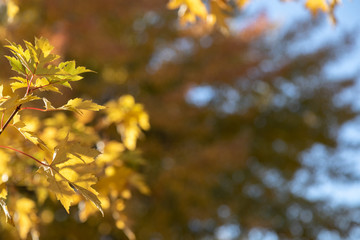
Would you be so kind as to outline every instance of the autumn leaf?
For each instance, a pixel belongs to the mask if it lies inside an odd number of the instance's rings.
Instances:
[[[35,45],[27,41],[24,41],[26,47],[25,49],[20,45],[11,42],[5,47],[9,48],[14,56],[6,56],[13,70],[20,74],[25,76],[29,74],[33,77],[43,79],[41,80],[37,80],[35,86],[31,85],[31,86],[44,91],[52,91],[59,92],[57,88],[52,85],[56,84],[71,88],[69,82],[81,80],[83,77],[79,75],[86,72],[92,72],[92,71],[81,66],[76,66],[75,61],[62,62],[57,66],[51,63],[60,57],[56,54],[52,54],[53,47],[46,38],[40,37],[42,38],[35,38]],[[28,86],[24,83],[28,81],[19,81],[20,83],[16,82],[12,84],[13,90],[14,91],[19,88],[26,87]]]
[[[305,2],[305,7],[309,9],[311,13],[315,16],[319,11],[326,12],[328,12],[329,8],[328,4],[326,0],[307,0],[306,4]]]
[[[45,98],[43,98],[43,99],[45,106],[45,110],[64,110],[73,111],[79,114],[81,114],[81,110],[96,111],[98,111],[105,108],[105,107],[102,106],[95,103],[90,100],[84,100],[80,98],[77,98],[69,100],[66,104],[62,106],[57,108],[52,105],[50,101]]]
[[[14,77],[10,78],[17,81],[10,83],[11,88],[14,93],[15,91],[16,90],[22,88],[27,88],[28,86],[27,80],[25,78],[21,77],[16,76],[18,77]]]
[[[58,109],[73,111],[77,113],[81,113],[80,109],[81,110],[87,110],[94,111],[98,111],[105,108],[105,107],[102,106],[95,103],[90,100],[84,100],[80,98],[77,98],[69,100],[64,106],[63,106]]]
[[[34,201],[28,198],[21,198],[16,201],[15,205],[15,209],[17,216],[15,220],[15,224],[16,226],[19,230],[19,234],[21,238],[22,239],[26,239],[29,232],[32,231],[37,231],[35,227],[38,220],[38,218],[35,212],[35,210],[36,206]]]
[[[148,114],[144,110],[143,105],[136,103],[134,99],[131,95],[126,95],[119,98],[118,101],[111,101],[106,105],[107,119],[108,123],[115,123],[118,131],[122,138],[124,144],[128,149],[133,150],[136,148],[136,142],[140,134],[142,129],[145,130],[149,129],[150,127]]]
[[[99,210],[103,214],[101,203],[97,196],[99,194],[91,187],[98,181],[94,175],[94,159],[100,154],[97,150],[85,147],[76,142],[68,142],[67,138],[55,148],[52,161],[49,163],[49,167],[42,166],[40,172],[45,173],[48,179],[49,186],[47,187],[53,192],[54,192],[57,198],[62,204],[67,212],[69,213],[69,208],[75,200],[77,193],[81,195],[86,199],[92,202]]]
[[[8,191],[7,193],[6,185],[5,183],[1,183],[0,186],[0,204],[2,208],[5,215],[6,221],[8,223],[14,226],[13,218],[12,217],[9,212],[6,202]]]
[[[44,78],[39,78],[37,79],[34,87],[40,91],[50,91],[62,94],[62,92],[56,87],[52,84],[51,84],[47,78],[43,77]]]
[[[25,67],[24,69],[23,65],[20,60],[14,57],[9,56],[5,56],[8,60],[12,68],[12,70],[13,70],[19,73],[20,74],[24,75],[26,74]]]
[[[17,106],[17,102],[19,98],[19,96],[18,95],[17,95],[10,96],[3,96],[3,97],[0,101],[0,111],[10,110],[15,108]]]
[[[175,9],[179,8],[179,17],[187,16],[187,19],[189,19],[189,15],[192,16],[196,17],[196,16],[201,18],[202,19],[206,19],[208,12],[204,3],[200,0],[170,0],[166,6],[170,9]]]
[[[16,103],[16,105],[20,105],[33,101],[41,99],[41,98],[35,95],[29,94],[31,95],[28,95],[22,98],[17,100]]]
[[[9,22],[11,22],[19,11],[19,9],[18,5],[15,4],[13,0],[8,0],[7,3],[7,14]]]

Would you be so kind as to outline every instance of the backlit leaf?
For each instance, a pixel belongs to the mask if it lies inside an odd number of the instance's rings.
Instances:
[[[8,60],[12,68],[12,70],[13,70],[19,73],[20,74],[26,74],[25,68],[23,66],[20,60],[14,57],[9,56],[5,56]]]
[[[45,173],[46,176],[49,184],[47,187],[51,192],[55,193],[56,197],[61,203],[67,212],[69,213],[70,206],[71,206],[74,200],[74,196],[75,192],[73,188],[69,185],[69,181],[63,178],[59,175],[52,171],[49,168],[45,170],[40,169],[39,173]]]
[[[14,92],[15,90],[23,88],[27,88],[28,86],[28,84],[27,83],[19,82],[14,82],[10,84],[11,86],[12,91]]]
[[[40,38],[35,38],[35,44],[36,48],[40,49],[42,52],[45,58],[48,57],[54,48],[49,42],[46,38],[42,37]]]
[[[36,80],[35,87],[41,91],[49,91],[56,92],[62,94],[58,88],[53,85],[51,85],[47,78],[43,77],[45,78],[39,78]]]
[[[80,98],[76,98],[68,101],[68,103],[58,109],[73,111],[79,113],[81,113],[80,109],[81,110],[87,110],[94,111],[98,111],[105,108],[105,107],[102,106],[95,103],[90,100],[84,100]]]
[[[82,146],[82,145],[76,142],[68,142],[67,138],[55,148],[52,161],[51,160],[49,168],[43,167],[49,183],[49,189],[54,192],[57,198],[62,204],[68,213],[70,207],[76,198],[76,192],[83,196],[86,199],[91,201],[99,210],[103,214],[100,201],[97,196],[98,193],[91,187],[97,182],[97,178],[93,175],[94,169],[93,161],[98,156],[99,152],[94,149]]]
[[[59,64],[59,69],[61,69],[62,70],[61,75],[58,76],[61,78],[66,79],[69,81],[77,81],[82,79],[83,77],[78,74],[81,74],[87,72],[92,72],[92,71],[81,66],[77,67],[76,66],[75,61],[66,61],[68,62],[63,62]]]

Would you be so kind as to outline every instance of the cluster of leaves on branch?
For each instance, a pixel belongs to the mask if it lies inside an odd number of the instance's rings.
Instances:
[[[228,33],[229,31],[228,18],[235,15],[236,12],[243,9],[252,0],[208,0],[204,1],[200,0],[169,0],[167,7],[170,9],[178,9],[179,22],[183,27],[189,24],[193,26],[195,24],[208,31],[212,29],[216,26],[224,33]],[[336,20],[334,14],[335,7],[340,4],[340,0],[305,0],[305,6],[314,16],[320,11],[326,13],[332,22],[336,24]]]
[[[17,227],[21,239],[26,239],[29,233],[34,239],[38,239],[38,224],[44,224],[44,211],[47,217],[45,223],[54,217],[49,210],[43,207],[46,200],[59,200],[69,214],[72,205],[79,205],[79,220],[84,221],[99,210],[103,216],[105,211],[110,211],[116,227],[123,230],[131,239],[133,235],[128,226],[126,218],[122,212],[125,207],[125,200],[131,197],[130,187],[134,187],[147,195],[149,191],[140,174],[122,159],[122,154],[127,150],[134,150],[141,131],[149,128],[148,116],[141,104],[136,104],[132,96],[123,96],[116,102],[109,102],[105,107],[88,100],[77,98],[68,100],[64,105],[57,107],[49,100],[54,94],[61,97],[62,90],[71,87],[70,83],[81,80],[80,74],[92,71],[80,66],[76,66],[75,61],[58,62],[59,56],[52,53],[53,48],[46,38],[35,39],[35,44],[25,41],[25,47],[11,42],[6,47],[11,50],[12,56],[6,56],[12,68],[18,74],[0,86],[0,109],[1,113],[0,134],[0,203],[7,222]],[[115,124],[123,141],[112,139],[103,134],[101,139],[99,134],[111,126]],[[103,115],[96,118],[91,112],[106,109]],[[66,115],[63,111],[75,112],[76,118]],[[89,123],[99,121],[95,127]],[[43,112],[55,112],[50,115]]]

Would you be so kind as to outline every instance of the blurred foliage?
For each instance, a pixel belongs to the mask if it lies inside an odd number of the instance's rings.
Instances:
[[[127,133],[118,127],[115,118],[100,120],[90,114],[73,120],[72,129],[86,128],[88,122],[98,122],[99,137],[108,141],[98,162],[104,166],[106,176],[97,185],[99,193],[108,188],[117,194],[109,194],[113,203],[104,217],[87,215],[92,212],[86,203],[78,205],[82,215],[71,211],[69,216],[57,205],[47,199],[41,213],[40,235],[45,239],[125,239],[133,236],[129,228],[124,228],[124,221],[133,230],[138,239],[219,239],[222,232],[233,233],[233,239],[245,239],[255,233],[259,236],[274,235],[281,239],[315,239],[323,231],[334,231],[344,238],[357,224],[350,214],[359,214],[357,210],[346,208],[329,208],[324,202],[308,200],[302,191],[293,188],[297,174],[303,169],[301,156],[315,144],[323,144],[330,152],[337,148],[336,134],[340,126],[355,115],[349,106],[335,106],[333,98],[344,89],[352,85],[354,79],[330,79],[324,72],[324,66],[337,59],[351,47],[352,40],[348,35],[336,42],[330,42],[312,51],[300,51],[297,46],[319,30],[322,18],[317,18],[317,22],[303,22],[283,32],[276,31],[265,15],[254,16],[239,32],[230,31],[227,37],[209,28],[202,20],[216,8],[192,7],[194,3],[201,5],[202,1],[117,1],[113,0],[95,1],[46,1],[30,0],[21,2],[20,9],[12,23],[1,30],[2,34],[13,42],[45,35],[64,59],[76,59],[78,63],[99,73],[86,75],[85,80],[64,95],[92,98],[96,102],[116,106],[130,116],[143,108],[134,103],[133,97],[144,105],[150,116],[151,128],[146,135],[146,139],[138,143],[140,151],[124,151],[125,145],[118,143],[123,139],[131,150],[135,145],[131,140],[141,129],[148,129],[147,124],[140,124],[148,118],[138,115],[139,124]],[[242,16],[238,10],[224,11],[221,3],[231,3],[235,1],[210,1],[219,7],[222,17],[210,18],[210,23],[222,29],[229,29],[228,16]],[[326,1],[307,1],[307,5],[314,14],[320,10],[330,13],[331,5]],[[52,128],[59,128],[66,117],[60,114],[50,118]],[[83,134],[82,141],[98,141],[97,133]],[[188,14],[179,16],[166,7]],[[50,137],[52,129],[45,129],[42,134]],[[150,191],[143,182],[150,184],[151,196],[142,196]],[[53,98],[57,105],[65,104],[59,98]],[[7,229],[1,229],[2,236],[9,237]],[[306,184],[312,184],[311,169]],[[0,77],[5,78],[10,74],[3,70]],[[108,166],[110,158],[119,160]],[[190,20],[192,24],[180,25]],[[236,1],[241,5],[247,1]],[[0,59],[2,67],[5,60]],[[139,190],[130,192],[134,187]]]
[[[204,0],[206,1],[198,0],[169,0],[167,7],[170,9],[178,9],[179,24],[183,27],[193,27],[197,24],[197,34],[204,34],[212,31],[214,27],[220,30],[224,34],[229,34],[230,30],[228,20],[233,17],[245,8],[247,4],[252,4],[252,0]],[[339,0],[306,0],[304,3],[306,8],[315,16],[320,12],[326,13],[333,24],[337,23],[334,13],[335,8],[342,2]]]

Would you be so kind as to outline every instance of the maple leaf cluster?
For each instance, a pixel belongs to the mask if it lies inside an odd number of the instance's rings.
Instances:
[[[89,216],[99,211],[104,216],[105,211],[119,212],[113,217],[117,227],[127,233],[129,237],[133,235],[122,212],[125,207],[125,200],[131,197],[130,186],[137,188],[144,194],[148,194],[149,190],[140,174],[130,167],[126,166],[122,159],[122,154],[127,150],[135,150],[137,140],[141,135],[141,130],[149,129],[149,118],[142,105],[136,103],[132,96],[123,96],[116,102],[108,102],[105,107],[91,101],[78,98],[68,100],[66,104],[56,108],[47,96],[60,93],[66,88],[71,88],[71,82],[79,81],[83,78],[80,74],[92,71],[80,66],[76,66],[75,61],[54,63],[59,59],[58,55],[52,54],[53,47],[46,38],[36,38],[34,44],[24,41],[26,47],[10,42],[7,46],[13,56],[6,56],[12,68],[18,74],[0,87],[0,110],[1,114],[0,133],[1,178],[0,183],[0,203],[7,222],[17,227],[20,239],[26,239],[29,234],[35,239],[39,234],[38,229],[40,209],[47,199],[58,199],[68,213],[70,213],[70,206],[79,205],[79,219],[84,222]],[[115,124],[123,140],[101,139],[97,134]],[[106,109],[98,119],[101,123],[96,129],[88,124],[94,116],[89,113]],[[35,197],[26,196],[17,187],[22,186],[35,193]],[[74,111],[78,119],[72,120],[71,116],[65,115],[62,111]],[[35,113],[50,112],[57,112],[49,117],[40,115]],[[36,164],[39,168],[34,171]]]

